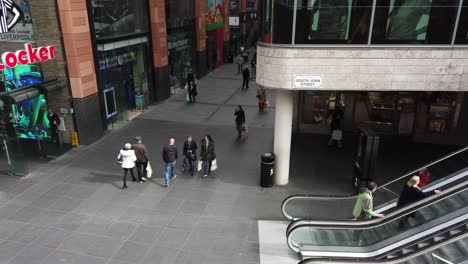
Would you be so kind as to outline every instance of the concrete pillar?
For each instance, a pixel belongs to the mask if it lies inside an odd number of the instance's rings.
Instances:
[[[292,122],[293,120],[293,91],[287,90],[277,90],[276,103],[275,124],[274,133],[274,153],[276,154],[275,175],[275,184],[280,185],[284,185],[288,184],[289,178],[290,153],[291,149]]]

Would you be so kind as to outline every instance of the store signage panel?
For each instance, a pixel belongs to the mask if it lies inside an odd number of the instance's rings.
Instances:
[[[0,70],[4,70],[7,68],[14,68],[18,65],[36,64],[42,61],[46,61],[50,60],[55,59],[55,49],[56,49],[54,45],[43,47],[33,48],[31,43],[27,43],[29,44],[25,44],[25,50],[18,50],[14,52],[5,52],[1,55],[0,62]]]
[[[28,1],[24,0],[0,0],[0,42],[30,42],[34,41],[34,35],[31,16]]]
[[[206,31],[207,31],[216,30],[214,29],[222,28],[224,24],[224,13],[223,0],[206,0],[205,5],[205,11]]]
[[[238,27],[239,25],[239,17],[237,16],[233,16],[235,17],[229,17],[229,26],[234,27]]]
[[[320,75],[309,75],[302,74],[298,75],[294,75],[293,87],[299,89],[306,89],[304,90],[311,89],[318,89],[323,87],[322,76]]]

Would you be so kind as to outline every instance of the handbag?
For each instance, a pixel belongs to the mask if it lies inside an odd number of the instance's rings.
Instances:
[[[243,124],[242,131],[244,132],[248,132],[248,128],[246,124]]]
[[[152,177],[152,175],[153,171],[150,163],[149,160],[146,168],[146,178],[148,178],[148,179]]]
[[[188,93],[186,95],[186,100],[185,98],[186,103],[190,103],[190,97]]]
[[[120,153],[117,160],[118,165],[119,164],[122,164],[123,162],[123,157]]]
[[[217,160],[215,158],[212,162],[211,167],[212,168],[209,170],[214,171],[218,168],[217,164]]]
[[[339,141],[342,140],[342,131],[338,129],[334,129],[336,130],[333,130],[332,135],[332,139],[335,140]]]
[[[203,161],[199,160],[197,166],[198,171],[201,171],[202,169],[202,162]]]

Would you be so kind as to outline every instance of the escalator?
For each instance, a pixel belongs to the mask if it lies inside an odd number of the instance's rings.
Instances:
[[[427,168],[431,173],[431,183],[421,189],[424,191],[430,191],[436,189],[444,190],[466,180],[468,173],[468,147],[464,147],[437,160],[432,162],[382,185],[378,186],[377,190],[373,193],[374,201],[374,205],[378,212],[383,212],[388,213],[395,209],[396,205],[396,200],[399,196],[401,189],[410,177],[417,174],[420,169]],[[305,219],[316,220],[343,220],[352,218],[351,212],[358,196],[339,196],[333,195],[327,196],[298,194],[288,197],[283,201],[282,208],[282,212],[284,217],[289,220]]]
[[[468,233],[468,181],[464,181],[453,186],[440,193],[389,213],[385,218],[362,221],[338,221],[298,220],[292,223],[287,231],[287,242],[290,249],[304,259],[301,263],[422,263],[432,263],[427,254],[436,254],[451,257],[457,256],[457,261],[464,261],[468,254],[466,240]],[[406,225],[401,225],[402,221]]]

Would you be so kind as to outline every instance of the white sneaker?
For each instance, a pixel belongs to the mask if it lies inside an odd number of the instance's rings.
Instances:
[[[171,177],[171,179],[176,179],[177,175],[173,175],[175,176]]]
[[[203,175],[202,178],[205,178],[209,175]]]

